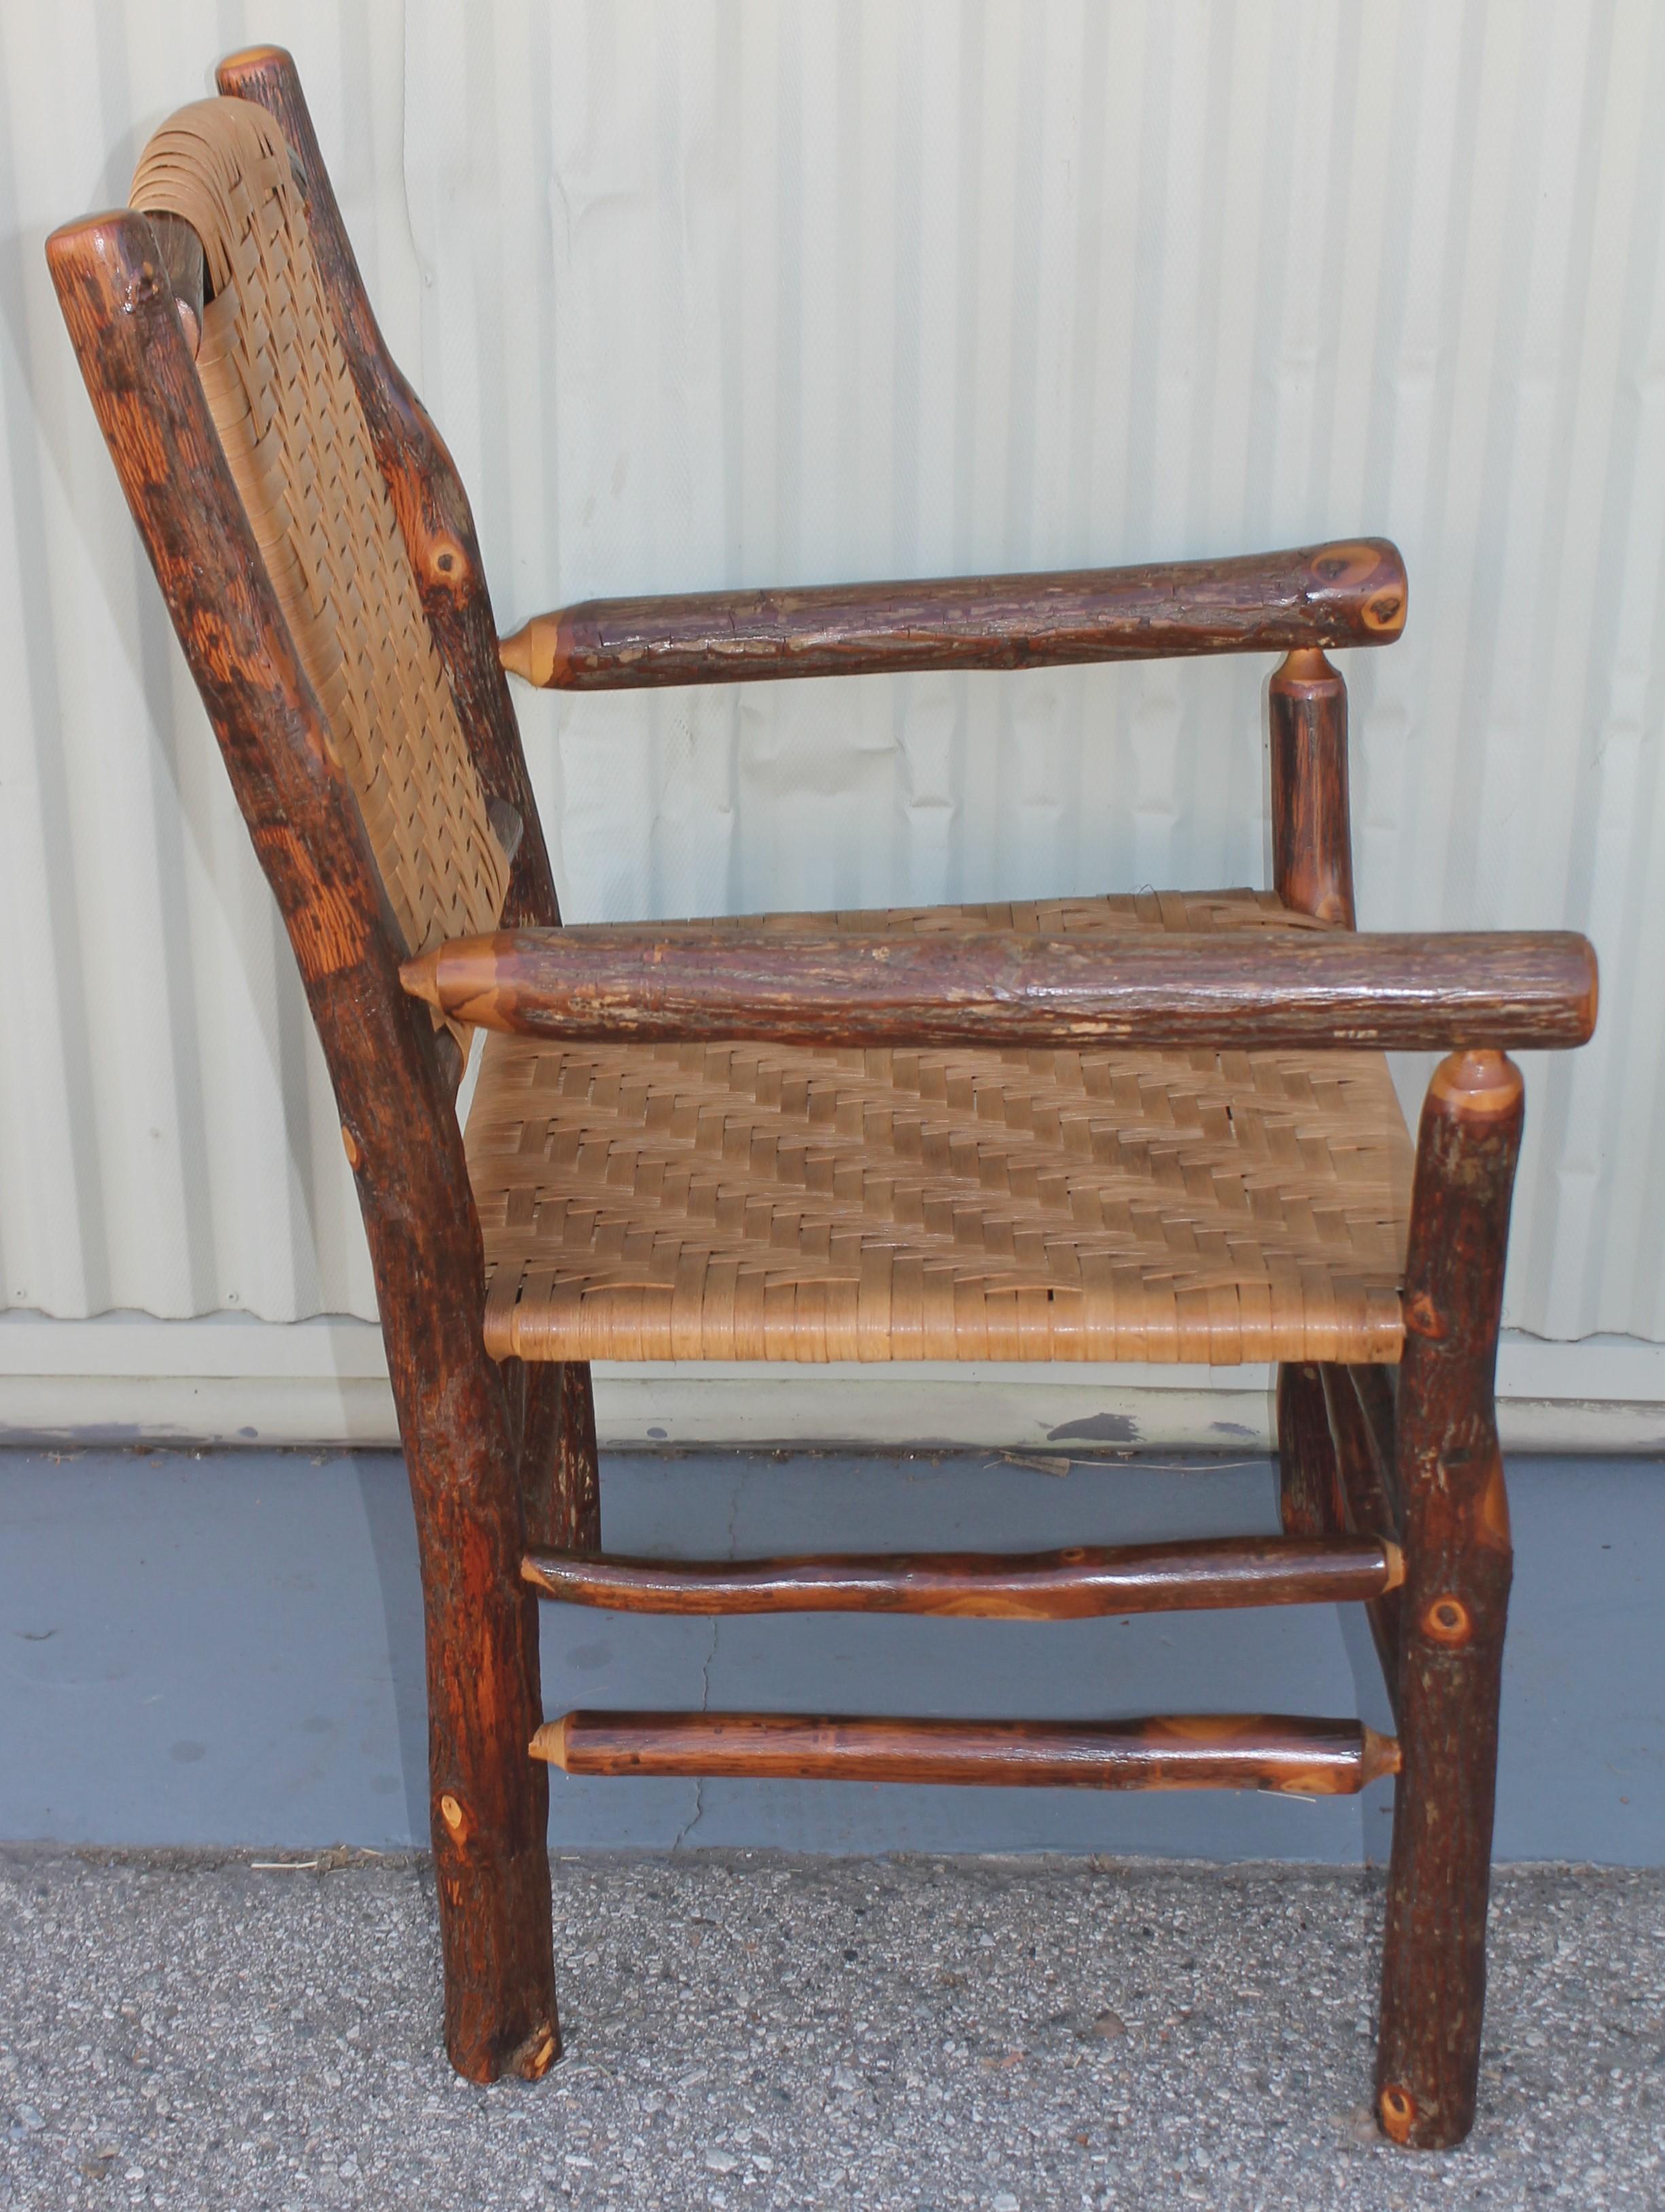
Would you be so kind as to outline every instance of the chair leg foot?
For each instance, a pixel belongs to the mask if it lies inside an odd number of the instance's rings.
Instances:
[[[486,2083],[508,2072],[535,2081],[561,2054],[553,1978],[547,1774],[526,1749],[538,1721],[536,1599],[513,1575],[519,1558],[459,1595],[467,1569],[436,1591],[431,1573],[427,1591],[432,1836],[444,1972],[445,2042],[453,2064],[466,2079]],[[465,1547],[471,1532],[459,1527],[451,1540]]]
[[[596,1550],[599,1545],[596,1442],[588,1366],[580,1363],[494,1364],[482,1360],[477,1424],[448,1411],[442,1433],[429,1433],[418,1415],[408,1425],[424,1442],[408,1452],[422,1542],[427,1632],[432,1830],[445,1975],[446,2044],[453,2065],[467,2079],[486,2082],[509,2073],[536,2081],[556,2061],[561,2047],[552,1975],[547,1770],[527,1749],[541,1720],[538,1601],[519,1571],[526,1549]]]
[[[537,2081],[561,2056],[561,2034],[551,1972],[550,1899],[547,1852],[480,1855],[469,1858],[440,1849],[435,1820],[435,1856],[444,1975],[445,2041],[454,2070],[469,2081],[485,2084],[507,2075]]]
[[[1409,2148],[1449,2148],[1467,2136],[1474,2118],[1486,1985],[1486,1942],[1506,1581],[1499,1589],[1496,1561],[1487,1560],[1464,1572],[1410,1582],[1399,1729],[1402,1765],[1396,1788],[1382,1972],[1382,2003],[1377,2072],[1377,2112],[1385,2134]],[[1458,1635],[1482,1618],[1486,1626],[1466,1648],[1438,1645],[1437,1637]]]
[[[482,1353],[472,1372],[453,1370],[447,1392],[412,1391],[401,1413],[422,1568],[429,1736],[430,1819],[444,1972],[445,2041],[453,2067],[468,2080],[486,2083],[507,2073],[538,2079],[560,2054],[553,1978],[547,1771],[527,1748],[541,1721],[538,1600],[519,1572],[526,1545],[520,1483],[520,1433],[499,1371]]]

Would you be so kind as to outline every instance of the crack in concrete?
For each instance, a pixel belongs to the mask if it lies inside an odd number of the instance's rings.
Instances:
[[[705,1777],[696,1778],[694,1805],[689,1819],[680,1826],[670,1846],[672,1854],[683,1848],[702,1819],[705,1809]],[[699,1711],[709,1711],[711,1668],[717,1655],[721,1624],[720,1617],[712,1618],[709,1643],[702,1668]],[[744,1468],[737,1471],[730,1494],[723,1556],[731,1559],[735,1556],[736,1530],[740,1492],[746,1477]]]
[[[672,1840],[671,1850],[673,1854],[685,1846],[689,1837],[702,1819],[704,1812],[705,1777],[696,1778],[693,1809],[688,1820],[683,1823]],[[720,1626],[720,1620],[714,1619],[711,1624],[709,1643],[702,1665],[699,1711],[709,1711],[710,1668],[716,1655]]]

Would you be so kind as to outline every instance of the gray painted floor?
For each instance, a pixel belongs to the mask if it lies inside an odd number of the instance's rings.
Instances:
[[[410,1506],[396,1457],[249,1454],[0,1454],[0,1838],[112,1844],[404,1846],[427,1838],[420,1611]],[[1386,1710],[1361,1614],[1322,1607],[1048,1626],[829,1616],[712,1622],[642,1620],[549,1607],[544,1614],[547,1705],[697,1705],[1030,1716],[1220,1709],[1355,1712],[1383,1725]],[[1665,1864],[1665,1469],[1659,1462],[1521,1460],[1510,1468],[1518,1565],[1508,1658],[1497,1850],[1500,1858]],[[687,1553],[1031,1546],[1273,1528],[1273,1483],[1266,1461],[1072,1464],[1065,1474],[972,1457],[897,1458],[611,1455],[604,1464],[605,1540],[617,1549]],[[884,1789],[882,1785],[574,1781],[555,1775],[551,1836],[556,1848],[772,1847],[802,1852],[1051,1850],[1358,1863],[1385,1854],[1389,1790],[1316,1805],[1266,1796]]]
[[[0,2209],[17,2212],[154,2205],[186,2212],[426,2212],[428,2207],[828,2207],[884,2212],[1211,2206],[1218,2212],[1369,2212],[1560,2203],[1653,2212],[1665,2194],[1665,1877],[1517,1869],[1498,1881],[1480,2125],[1462,2150],[1437,2156],[1395,2152],[1376,2138],[1367,2111],[1381,1899],[1378,1877],[1309,1871],[1117,1867],[1105,1863],[729,1860],[695,1852],[675,1860],[557,1863],[556,1927],[569,2051],[545,2083],[471,2088],[451,2075],[438,2045],[437,1947],[425,1863],[263,1874],[245,1864],[94,1863],[25,1855],[0,1857]]]

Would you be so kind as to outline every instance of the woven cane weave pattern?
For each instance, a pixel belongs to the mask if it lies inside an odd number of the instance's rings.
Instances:
[[[415,577],[321,283],[288,147],[273,119],[252,102],[216,98],[183,110],[151,139],[135,175],[131,204],[183,216],[202,239],[212,298],[206,308],[197,365],[218,433],[301,660],[319,700],[339,761],[355,792],[390,904],[410,951],[493,926],[502,910],[508,872],[418,596]]]
[[[1403,1342],[1400,1294],[1413,1152],[1382,1056],[1350,1052],[845,1051],[752,1045],[593,1046],[491,1036],[466,1138],[489,1261],[486,1341],[497,1356],[632,1359],[1397,1360]],[[1002,927],[1050,933],[1321,927],[1261,892],[1240,891],[765,919],[766,927],[951,932]]]

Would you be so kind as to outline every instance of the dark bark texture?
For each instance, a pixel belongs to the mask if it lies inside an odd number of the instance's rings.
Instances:
[[[531,1583],[550,1598],[621,1611],[702,1615],[816,1611],[880,1612],[987,1619],[1066,1620],[1137,1613],[1365,1600],[1389,1589],[1401,1572],[1397,1552],[1370,1538],[1318,1540],[1224,1538],[1198,1541],[1028,1554],[884,1554],[700,1562],[532,1553],[522,1570]]]
[[[1355,1721],[1255,1715],[1164,1716],[1115,1723],[917,1720],[791,1715],[580,1711],[548,1724],[532,1747],[537,1754],[571,1773],[750,1778],[851,1779],[933,1784],[1144,1790],[1245,1788],[1310,1796],[1352,1794],[1397,1765],[1398,1746]]]
[[[801,936],[731,928],[661,933],[649,926],[510,932],[453,942],[404,964],[405,988],[454,1018],[489,1029],[580,1042],[765,1041],[838,1046],[984,1045],[1434,1048],[1481,1038],[1505,1046],[1582,1042],[1594,1025],[1595,956],[1573,932],[1364,936],[1336,930],[1035,937],[1000,930],[949,935]]]
[[[1407,1578],[1400,1595],[1400,1723],[1404,1762],[1396,1793],[1389,1887],[1377,2083],[1379,2118],[1391,2138],[1419,2148],[1446,2148],[1466,2136],[1474,2116],[1486,1974],[1485,1933],[1494,1800],[1500,1672],[1513,1553],[1492,1395],[1510,1199],[1522,1130],[1522,1088],[1518,1071],[1498,1053],[1451,1057],[1436,1073],[1422,1115],[1405,1291],[1407,1334],[1398,1402],[1398,1487],[1402,1503]]]
[[[1386,1371],[1361,1366],[1327,1365],[1322,1371],[1334,1448],[1340,1525],[1352,1532],[1399,1542],[1401,1537],[1395,1474],[1395,1421],[1391,1377]],[[1400,1595],[1394,1589],[1366,1600],[1366,1608],[1390,1701],[1397,1712],[1400,1681]]]
[[[1279,1369],[1276,1397],[1276,1428],[1280,1521],[1286,1538],[1319,1538],[1330,1534],[1342,1526],[1338,1506],[1335,1460],[1320,1368],[1309,1363],[1286,1363]]]
[[[1209,653],[1389,643],[1402,629],[1407,598],[1404,564],[1386,540],[1369,539],[1225,559],[1124,568],[598,600],[536,617],[502,645],[503,665],[541,688],[592,690],[932,670],[995,670]]]
[[[1270,680],[1269,710],[1274,887],[1287,907],[1345,927],[1355,926],[1347,757],[1347,705],[1345,683],[1320,650],[1291,653]]]

